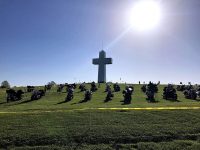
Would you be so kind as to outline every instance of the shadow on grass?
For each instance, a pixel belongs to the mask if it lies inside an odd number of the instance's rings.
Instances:
[[[80,104],[89,102],[91,100],[82,99],[84,100],[80,100],[80,101],[76,103],[72,103],[71,105]]]
[[[83,99],[84,100],[80,100],[80,101],[76,103],[72,103],[71,105],[79,104],[88,102],[89,101],[91,100],[87,100]]]
[[[78,91],[75,93],[83,93],[85,91]]]
[[[37,100],[33,100],[29,99],[30,100],[26,100],[12,105],[17,105],[29,103]]]
[[[132,102],[128,103],[123,103],[120,105],[130,105],[131,103]]]
[[[179,100],[168,99],[166,100],[165,98],[164,100],[172,102],[182,102]]]
[[[156,100],[151,100],[147,99],[145,100],[149,103],[158,103],[160,101]]]
[[[107,100],[109,99],[105,99],[104,102],[105,103],[112,101],[112,99]]]
[[[73,103],[70,105],[74,105],[79,103]]]
[[[120,105],[130,105],[131,104],[131,100],[130,102],[127,102],[124,100],[119,101],[123,103]]]
[[[30,100],[32,99],[28,100],[18,103],[19,104],[23,104],[28,103],[33,101],[35,100]]]
[[[8,102],[1,102],[0,105],[7,103]]]
[[[63,101],[62,101],[56,104],[56,105],[66,103],[72,101],[70,100],[65,100]]]
[[[84,99],[78,102],[79,103],[85,103],[89,101],[89,100]]]

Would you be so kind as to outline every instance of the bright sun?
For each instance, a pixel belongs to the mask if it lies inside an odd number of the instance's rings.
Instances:
[[[132,26],[138,30],[146,30],[150,29],[154,27],[159,23],[161,16],[161,12],[159,4],[156,1],[152,0],[142,0],[135,4],[132,10],[131,17],[131,22]]]

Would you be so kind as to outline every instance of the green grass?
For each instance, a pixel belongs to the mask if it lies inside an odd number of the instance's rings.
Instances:
[[[84,103],[79,103],[84,97],[84,93],[80,92],[78,88],[75,91],[74,98],[72,101],[65,103],[64,100],[66,96],[66,93],[58,93],[56,92],[56,88],[54,88],[50,91],[47,92],[46,96],[39,100],[35,101],[30,101],[30,93],[24,95],[23,99],[22,100],[17,102],[5,103],[6,101],[6,97],[5,90],[0,90],[0,107],[1,111],[26,111],[31,110],[29,111],[36,110],[66,110],[84,108],[91,108],[106,107],[110,108],[114,107],[118,108],[125,107],[158,107],[177,106],[175,107],[184,106],[200,106],[200,102],[199,104],[200,99],[195,100],[191,100],[185,99],[183,93],[181,92],[177,92],[178,96],[178,102],[167,101],[162,98],[164,84],[159,86],[159,91],[156,95],[156,100],[159,102],[155,103],[148,103],[146,100],[146,96],[141,90],[141,85],[134,85],[135,91],[133,95],[133,99],[131,104],[129,105],[122,105],[122,103],[123,97],[122,92],[115,93],[115,95],[112,101],[105,103],[104,102],[106,95],[107,94],[103,91],[105,90],[105,85],[101,85],[101,87],[97,92],[93,93],[93,96],[91,101]],[[121,85],[121,88],[124,89],[125,85]],[[86,86],[89,88],[89,85]]]
[[[167,148],[169,146],[173,148],[178,146],[190,149],[190,148],[195,146],[200,147],[200,121],[199,110],[189,110],[185,111],[183,110],[172,110],[170,111],[83,111],[59,113],[58,112],[25,114],[0,114],[0,124],[1,128],[0,133],[0,142],[1,148],[24,147],[35,147],[46,148],[54,147],[73,148],[78,147],[78,149],[93,149],[93,147],[97,147],[114,149],[117,147],[123,147],[140,149],[146,147],[159,147],[163,146]]]
[[[179,101],[181,102],[175,102],[167,101],[162,99],[162,93],[163,85],[159,86],[159,92],[156,96],[157,103],[149,103],[145,100],[145,96],[140,89],[141,85],[135,85],[135,91],[131,105],[122,105],[123,96],[122,96],[121,92],[115,94],[115,96],[111,102],[104,103],[106,93],[104,93],[105,85],[104,85],[95,93],[94,93],[91,101],[84,103],[79,103],[83,98],[84,93],[80,93],[78,89],[75,92],[75,98],[71,101],[66,103],[62,103],[66,97],[66,93],[57,93],[55,88],[48,92],[42,99],[35,101],[30,101],[30,93],[25,95],[22,100],[17,102],[5,103],[5,90],[0,88],[0,112],[5,112],[0,114],[0,149],[84,149],[86,150],[91,149],[140,149],[155,150],[181,149],[188,150],[192,149],[196,150],[200,150],[200,110],[137,110],[133,111],[121,110],[73,110],[75,109],[84,108],[115,107],[119,108],[124,107],[155,107],[178,106],[200,106],[200,101],[189,100],[185,99],[182,93],[178,91]],[[60,110],[67,110],[65,111],[57,112]],[[5,113],[7,112],[17,112],[15,113]],[[52,110],[49,112],[44,112],[48,110]],[[125,87],[122,84],[122,89]]]

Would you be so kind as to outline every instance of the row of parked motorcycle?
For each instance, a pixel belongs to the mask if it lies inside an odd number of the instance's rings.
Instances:
[[[96,82],[93,82],[90,84],[91,88],[89,89],[87,89],[85,83],[80,84],[79,88],[81,92],[85,92],[84,100],[82,102],[86,101],[91,100],[93,93],[97,91],[98,89],[95,83]],[[107,84],[106,83],[106,87],[105,92],[107,92],[106,99],[105,97],[105,102],[107,102],[111,100],[112,100],[112,99],[114,96],[113,91],[111,89],[111,85]],[[73,99],[74,95],[74,93],[75,87],[72,85],[70,85],[67,89],[67,96],[65,100],[65,101],[69,101]],[[116,92],[120,91],[120,86],[118,84],[114,84],[113,87],[114,88],[114,92]],[[60,90],[61,84],[59,87],[59,90],[56,90],[60,92]],[[99,85],[100,87],[100,84]]]
[[[185,96],[185,98],[190,99],[195,99],[200,96],[200,86],[194,85],[196,86],[190,85],[178,85],[176,89],[175,88],[172,84],[168,84],[163,90],[163,99],[170,100],[177,100],[178,97],[176,91],[182,91]],[[158,84],[155,84],[151,82],[148,83],[150,84],[142,85],[141,90],[145,93],[147,97],[146,99],[150,102],[155,102],[155,95],[158,91]],[[93,93],[98,90],[97,86],[96,86],[95,82],[90,83],[91,87],[89,90],[86,87],[85,83],[79,84],[79,88],[81,92],[85,92],[83,101],[86,101],[91,100]],[[27,91],[25,92],[32,92],[31,99],[32,100],[37,100],[45,96],[46,91],[50,90],[52,88],[48,86],[45,86],[44,90],[35,90],[35,86],[27,86]],[[65,99],[65,101],[69,101],[73,99],[74,97],[74,89],[75,91],[77,85],[75,84],[60,84],[59,86],[58,84],[57,92],[61,92],[64,87],[66,86],[67,91],[67,95]],[[7,102],[21,100],[24,93],[22,90],[16,90],[10,89],[6,91],[7,95]],[[106,84],[105,92],[107,92],[107,94],[105,98],[105,102],[111,101],[114,96],[114,92],[119,92],[121,89],[118,83],[114,83],[116,84],[113,84],[113,92],[111,89],[111,84]],[[125,89],[122,92],[124,98],[123,102],[125,103],[123,104],[130,104],[132,99],[132,95],[134,91],[134,87],[132,86],[126,85]]]
[[[198,85],[178,85],[176,89],[175,89],[174,85],[170,84],[168,84],[168,85],[164,87],[163,92],[163,99],[170,100],[177,100],[178,96],[176,91],[182,91],[186,99],[191,99],[195,100],[199,97],[200,99],[200,86]],[[147,85],[143,85],[141,89],[147,95],[147,99],[150,101],[154,101],[155,99],[155,95],[158,91],[157,84],[151,83],[151,82]]]
[[[181,84],[177,86],[177,91],[179,91],[183,92],[183,93],[185,96],[185,98],[190,99],[194,99],[194,100],[198,98],[196,97],[200,97],[200,85],[194,85],[188,84],[190,85],[183,85],[181,82]]]
[[[45,89],[41,89],[37,90],[34,86],[27,86],[26,91],[27,92],[21,91],[23,90],[18,90],[10,89],[6,90],[7,98],[7,102],[16,101],[21,100],[22,99],[22,95],[25,93],[32,93],[31,96],[31,100],[36,100],[40,99],[44,96],[45,96],[46,91],[47,91],[51,90],[52,86],[51,84],[47,84],[49,85],[45,85],[44,88]],[[65,85],[68,86],[68,84]],[[76,84],[71,84],[74,85]]]
[[[22,95],[26,92],[24,92],[21,90],[8,89],[7,91],[6,89],[7,97],[7,102],[16,101],[20,100],[22,99]],[[44,95],[45,97],[45,90],[35,90],[32,92],[31,99],[32,100],[37,100],[43,97]]]

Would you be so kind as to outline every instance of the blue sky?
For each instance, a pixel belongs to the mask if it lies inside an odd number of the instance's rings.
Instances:
[[[107,53],[107,57],[113,57],[113,64],[107,66],[107,81],[119,82],[120,78],[124,81],[135,83],[139,81],[160,81],[163,83],[174,83],[185,82],[200,83],[199,75],[200,71],[199,67],[200,45],[200,0],[175,0],[159,1],[162,12],[162,17],[158,26],[148,31],[143,32],[133,29],[127,30],[130,25],[128,18],[130,18],[130,11],[137,0],[37,0],[0,0],[0,82],[7,79],[11,85],[43,85],[52,80],[58,83],[86,81],[97,81],[97,73],[98,67],[92,64],[92,58],[98,57],[98,52],[103,48]]]

